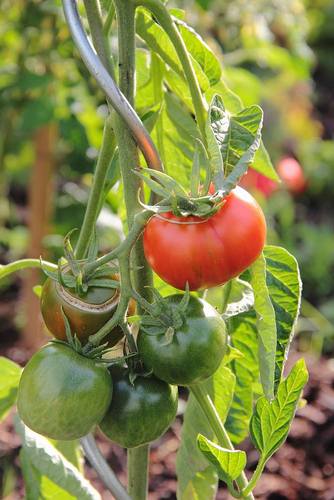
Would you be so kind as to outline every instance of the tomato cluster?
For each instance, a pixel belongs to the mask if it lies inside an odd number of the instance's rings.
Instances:
[[[144,247],[147,260],[161,277],[176,288],[185,289],[187,293],[177,293],[164,298],[158,296],[148,313],[141,316],[136,358],[127,368],[124,363],[108,368],[87,342],[89,337],[98,331],[114,314],[119,301],[119,291],[94,281],[84,296],[79,296],[56,281],[48,278],[43,288],[41,299],[42,315],[49,330],[56,338],[34,355],[23,370],[18,393],[18,410],[23,421],[32,429],[50,438],[68,440],[80,438],[99,425],[105,435],[119,445],[129,448],[148,443],[160,437],[175,418],[177,407],[177,385],[190,386],[201,382],[212,376],[221,364],[226,349],[226,329],[222,317],[209,303],[191,294],[187,288],[194,290],[221,285],[242,272],[258,257],[263,248],[266,232],[265,219],[259,206],[251,195],[238,186],[226,197],[216,213],[206,218],[195,216],[180,217],[170,213],[152,216],[144,229]],[[122,335],[120,328],[114,328],[107,338],[109,345],[115,345]],[[130,314],[134,313],[132,304]]]

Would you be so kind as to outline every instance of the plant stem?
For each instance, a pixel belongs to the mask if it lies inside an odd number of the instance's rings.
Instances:
[[[80,440],[82,446],[84,450],[85,454],[88,459],[90,463],[94,468],[98,474],[100,478],[117,500],[131,500],[131,497],[127,493],[125,489],[116,476],[105,460],[98,447],[92,434],[89,434]]]
[[[153,84],[154,99],[156,104],[162,105],[163,101],[163,67],[162,63],[160,59],[155,52],[151,51],[151,72]],[[163,137],[164,137],[163,123],[163,119],[162,112],[160,112],[160,116],[158,117],[156,125],[157,143],[158,149],[164,165],[165,165],[165,154]]]
[[[105,67],[113,78],[115,77],[112,58],[108,41],[104,33],[104,29],[99,5],[97,0],[84,0],[84,3],[93,44],[95,48],[97,53],[101,59]]]
[[[149,445],[144,445],[134,448],[128,449],[128,486],[129,494],[132,500],[145,500],[146,498],[148,476],[147,474],[148,466]],[[146,473],[142,473],[145,469]]]
[[[50,271],[57,271],[58,266],[47,261],[43,261],[38,259],[22,259],[10,263],[6,265],[0,265],[0,279],[1,279],[15,272],[26,269],[31,268],[44,268]]]
[[[135,5],[133,0],[115,0],[118,29],[119,63],[119,87],[132,106],[134,104],[135,72]],[[119,148],[119,156],[129,230],[133,226],[136,214],[142,210],[137,198],[140,182],[133,170],[139,163],[138,151],[130,130],[121,118],[117,116],[115,132]],[[148,445],[128,450],[128,463],[129,493],[133,500],[145,500],[147,496],[148,482]],[[140,294],[150,298],[150,292],[148,286],[152,286],[152,273],[145,260],[141,238],[139,238],[133,248],[134,280],[135,288]],[[121,269],[121,285],[124,280],[125,269]]]
[[[97,162],[93,180],[93,184],[89,196],[88,202],[85,213],[83,223],[80,230],[76,248],[76,255],[77,259],[84,259],[96,222],[104,193],[103,186],[104,186],[109,166],[115,147],[115,142],[111,124],[111,118],[109,115],[105,122],[101,148]]]
[[[108,36],[111,29],[112,24],[115,17],[115,8],[113,2],[113,0],[110,0],[109,10],[108,11],[103,27],[103,31],[105,36]]]
[[[188,83],[194,107],[197,122],[204,145],[207,145],[206,134],[206,103],[204,99],[188,52],[182,37],[176,25],[164,4],[159,0],[136,0],[137,6],[143,6],[153,14],[170,39],[176,51],[184,71],[185,76]]]
[[[243,490],[243,497],[247,497],[247,496],[256,486],[257,482],[259,479],[264,469],[266,463],[265,460],[260,459],[247,487]]]
[[[226,430],[224,426],[221,421],[216,409],[210,397],[203,388],[202,384],[196,384],[189,387],[206,416],[209,422],[211,427],[215,434],[221,446],[230,450],[234,450],[233,446]],[[243,471],[236,480],[236,484],[237,484],[240,491],[248,487],[248,481],[244,472]],[[248,500],[254,500],[252,493],[242,497]]]

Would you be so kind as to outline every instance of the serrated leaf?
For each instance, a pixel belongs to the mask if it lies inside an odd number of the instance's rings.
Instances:
[[[307,369],[304,360],[300,358],[294,366],[285,380],[282,381],[279,385],[276,398],[270,402],[263,397],[258,400],[251,422],[250,428],[252,441],[261,454],[261,461],[267,461],[279,447],[283,444],[286,439],[303,389],[308,379]]]
[[[226,420],[226,428],[233,443],[240,443],[248,434],[249,422],[252,414],[253,406],[253,385],[258,379],[257,329],[256,328],[256,316],[254,310],[251,310],[230,318],[228,322],[228,330],[231,337],[232,346],[236,348],[243,356],[232,361],[233,372],[236,378],[233,400]]]
[[[266,282],[275,315],[277,334],[277,340],[275,362],[275,392],[280,381],[289,350],[290,345],[293,338],[296,323],[300,308],[302,285],[297,261],[288,251],[283,248],[274,246],[266,246],[264,250],[264,255],[266,263]]]
[[[274,398],[275,365],[277,338],[277,333],[275,313],[270,297],[266,279],[266,262],[262,254],[251,266],[251,278],[250,282],[254,292],[254,308],[256,312],[257,322],[259,358],[260,376],[264,394],[268,400]]]
[[[82,475],[74,465],[72,464],[60,453],[56,449],[47,439],[30,430],[16,417],[15,427],[22,440],[22,444],[31,463],[34,468],[39,474],[48,478],[67,492],[75,497],[84,500],[100,500],[100,495]]]
[[[16,401],[17,391],[22,369],[21,369],[19,365],[4,357],[0,357],[0,422],[4,419]]]
[[[212,123],[219,119],[221,124],[222,124],[223,117],[227,115],[224,108],[218,107],[216,105],[217,96],[215,96],[212,101],[209,108],[208,116],[206,124],[206,133],[208,145],[208,150],[211,170],[210,181],[214,179],[215,185],[219,189],[222,185],[224,178],[225,169],[223,159],[221,152],[220,145],[217,136],[213,127]],[[226,125],[227,128],[227,122]]]
[[[204,498],[207,500],[214,499],[217,487],[217,474],[212,466],[208,467],[208,463],[197,448],[197,435],[200,433],[213,440],[215,437],[205,415],[192,394],[190,394],[184,416],[184,422],[182,427],[181,442],[177,455],[176,468],[178,479],[178,498],[186,499],[195,498]],[[230,405],[232,401],[235,382],[235,377],[231,370],[222,363],[213,377],[203,383],[203,385],[210,395],[222,421],[225,421]],[[193,496],[190,496],[190,491]]]
[[[213,464],[218,474],[219,478],[229,485],[238,477],[245,468],[247,459],[245,451],[237,450],[233,450],[225,449],[201,435],[199,435],[197,440],[198,446],[201,451],[209,462]]]
[[[176,23],[189,53],[190,53],[199,64],[209,80],[210,85],[214,85],[220,81],[221,75],[221,66],[217,58],[210,48],[197,32],[184,22],[178,19]]]
[[[173,45],[169,38],[159,24],[155,22],[151,15],[141,8],[138,7],[136,15],[136,29],[137,33],[144,41],[151,50],[159,55],[164,62],[177,74],[184,78],[183,69]],[[197,79],[202,90],[205,91],[210,85],[209,79],[202,69],[200,65],[196,60],[196,52],[192,53],[191,49],[189,52]],[[212,72],[210,72],[211,78],[212,76]]]

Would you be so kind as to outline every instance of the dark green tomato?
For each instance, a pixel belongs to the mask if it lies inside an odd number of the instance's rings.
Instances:
[[[64,321],[61,310],[62,308],[70,324],[72,332],[76,334],[80,341],[84,344],[87,340],[89,336],[97,332],[114,314],[119,300],[119,291],[111,288],[95,287],[89,287],[87,293],[82,297],[78,297],[70,291],[65,289],[57,282],[51,279],[47,279],[43,287],[41,298],[41,310],[43,318],[48,329],[55,338],[62,340],[66,340],[66,333]],[[123,336],[122,330],[117,326],[106,338],[110,346],[115,345]]]
[[[89,433],[96,424],[100,423],[106,412],[110,403],[112,394],[112,381],[108,369],[95,361],[79,354],[70,347],[63,344],[49,343],[36,353],[30,360],[23,371],[19,385],[17,406],[19,414],[24,423],[34,431],[50,438],[61,440],[71,440],[79,438]]]
[[[138,376],[132,385],[129,380],[129,372],[123,368],[113,368],[111,372],[113,383],[113,396],[109,409],[100,425],[101,430],[109,439],[125,448],[131,448],[146,444],[160,437],[168,428],[176,416],[178,397],[177,388],[162,381],[153,376],[148,377]]]
[[[222,360],[226,346],[226,330],[224,321],[216,310],[204,300],[191,296],[185,314],[185,318],[182,326],[176,330],[172,339],[169,344],[164,334],[154,334],[141,330],[138,336],[138,348],[146,369],[151,370],[159,378],[171,384],[187,385],[199,382],[208,378],[216,371]],[[183,294],[176,294],[164,298],[175,309],[183,298]]]

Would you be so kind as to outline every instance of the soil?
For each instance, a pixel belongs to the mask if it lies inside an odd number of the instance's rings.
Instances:
[[[307,362],[310,375],[310,379],[304,394],[307,404],[298,411],[286,443],[270,460],[255,491],[256,499],[279,500],[334,500],[334,361],[324,358],[319,359],[308,357]],[[172,427],[164,437],[152,445],[150,455],[150,500],[176,500],[175,458],[179,443],[183,414],[179,414]],[[15,283],[2,298],[0,312],[0,355],[6,356],[23,366],[32,353],[22,346],[17,330],[12,321],[19,286]],[[14,433],[11,414],[0,426],[0,491],[4,471],[10,463],[15,469],[14,492],[6,499],[15,500],[24,499],[24,487],[20,472],[18,455],[20,448],[20,438]],[[124,450],[112,444],[99,434],[97,438],[100,449],[122,482],[126,484],[126,458]],[[100,492],[103,500],[108,500],[114,498],[106,490],[93,469],[86,462],[85,467],[85,475]],[[257,453],[247,440],[240,446],[248,452],[248,476],[255,469],[257,461]],[[221,500],[230,498],[221,484],[216,498]],[[295,352],[291,356],[292,362],[301,355]]]

